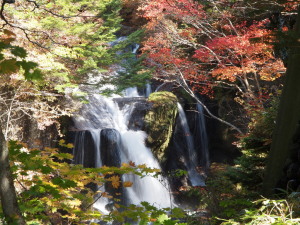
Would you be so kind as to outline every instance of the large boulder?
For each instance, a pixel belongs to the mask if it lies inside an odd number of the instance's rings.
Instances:
[[[176,96],[170,92],[162,91],[164,92],[155,92],[149,95],[148,101],[152,104],[152,108],[146,112],[145,119],[145,129],[148,134],[146,141],[147,146],[151,148],[152,152],[156,155],[160,162],[164,162],[166,159],[166,150],[169,145],[171,139],[178,110],[177,105],[178,100]]]

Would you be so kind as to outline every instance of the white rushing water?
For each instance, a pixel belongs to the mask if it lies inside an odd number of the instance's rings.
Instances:
[[[204,114],[202,105],[198,103],[196,106],[197,112],[198,110],[197,122],[198,124],[196,125],[199,131],[198,136],[198,137],[200,140],[200,152],[202,157],[200,161],[201,161],[201,165],[205,168],[203,169],[208,169],[210,164],[209,156],[208,139],[206,131],[206,128]]]
[[[87,98],[89,103],[83,105],[80,111],[74,118],[74,130],[77,130],[74,143],[74,163],[90,166],[100,167],[106,164],[106,156],[103,156],[103,151],[111,151],[103,142],[101,146],[102,133],[110,129],[115,134],[109,137],[115,137],[114,143],[117,143],[117,147],[112,154],[108,154],[108,157],[112,157],[116,164],[133,162],[137,165],[145,164],[147,167],[161,169],[159,163],[152,153],[150,149],[145,146],[145,142],[146,134],[142,131],[129,130],[128,125],[131,115],[135,107],[134,101],[124,105],[121,109],[113,99],[102,96],[98,94],[90,94]],[[132,187],[123,188],[123,199],[125,204],[140,204],[143,200],[159,208],[166,208],[170,207],[174,204],[169,185],[166,179],[160,176],[156,178],[149,176],[141,177],[131,174],[126,174],[121,176],[123,181],[130,181],[133,183]],[[188,173],[188,177],[192,186],[205,186],[205,183],[197,168],[199,165],[199,156],[202,166],[208,168],[209,162],[208,155],[207,138],[204,119],[201,106],[197,106],[197,110],[201,112],[197,118],[196,122],[198,127],[197,136],[201,142],[200,150],[196,150],[193,136],[188,125],[186,116],[182,107],[178,102],[179,119],[185,134],[185,140],[187,148],[187,152],[185,162]],[[112,200],[101,197],[93,206],[104,214],[109,214]],[[130,87],[123,92],[124,98],[140,98],[137,87]],[[99,83],[102,78],[96,73],[89,78],[88,83],[95,84]],[[115,90],[114,86],[110,85],[92,91],[90,88],[84,87],[90,93],[98,93],[107,88],[111,90]],[[129,51],[135,54],[139,48],[139,44],[133,44],[129,49],[125,49],[124,52]],[[148,97],[151,92],[151,85],[147,83],[143,96]],[[123,68],[115,64],[115,68],[112,76],[117,76],[117,71],[125,72]],[[126,40],[126,37],[122,37],[117,40],[109,44],[113,46],[121,41]],[[106,192],[105,187],[99,187],[100,192]],[[162,88],[163,84],[156,89]],[[121,50],[119,54],[124,54]],[[118,99],[123,99],[119,95]],[[114,158],[116,155],[118,159]]]
[[[188,157],[186,161],[186,165],[188,172],[189,179],[193,187],[194,186],[205,186],[205,183],[203,177],[201,176],[197,170],[198,162],[198,155],[196,151],[195,152],[194,141],[192,134],[188,125],[186,116],[184,111],[180,103],[177,103],[179,116],[182,128],[183,128],[185,136],[185,140],[187,145],[188,155]]]
[[[142,131],[138,131],[128,130],[127,124],[134,107],[134,104],[125,105],[121,111],[118,105],[113,100],[96,94],[89,96],[89,103],[84,105],[80,113],[75,118],[75,130],[88,130],[91,134],[96,151],[94,155],[96,159],[95,165],[100,168],[105,162],[101,162],[101,156],[100,131],[108,128],[112,128],[118,131],[121,137],[121,145],[122,147],[120,151],[121,163],[128,163],[131,161],[137,165],[146,164],[147,167],[161,169],[158,162],[153,155],[150,149],[145,146],[145,140],[146,134]],[[135,175],[123,175],[123,181],[129,181],[133,182],[132,187],[125,188],[124,192],[129,204],[138,204],[143,201],[146,201],[155,206],[160,208],[171,207],[173,201],[170,195],[168,182],[163,177],[155,178],[148,176],[141,178]],[[74,152],[76,163],[83,163],[85,158],[90,156],[85,154],[84,143],[85,131],[81,131],[76,134],[76,136]],[[109,202],[103,198],[93,206],[104,213],[108,213],[105,206]]]

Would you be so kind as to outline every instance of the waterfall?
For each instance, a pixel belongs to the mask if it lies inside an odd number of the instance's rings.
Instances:
[[[205,170],[209,168],[209,163],[210,165],[209,159],[208,140],[206,129],[204,114],[202,105],[198,103],[196,106],[197,112],[198,112],[197,121],[195,122],[199,123],[195,126],[198,128],[196,134],[199,139],[200,143],[198,152],[200,153],[200,165],[204,167]]]
[[[148,96],[152,93],[152,89],[150,83],[146,83],[146,97],[150,97]]]
[[[102,165],[111,166],[118,166],[122,163],[129,163],[130,160],[137,165],[144,164],[148,167],[160,169],[159,163],[152,154],[151,150],[144,145],[146,135],[142,130],[134,131],[128,129],[128,121],[135,106],[134,103],[127,105],[120,109],[117,103],[111,99],[95,94],[94,94],[88,97],[89,103],[84,105],[79,113],[74,118],[75,129],[78,130],[75,136],[74,146],[74,163],[79,163],[91,167],[101,167]],[[161,176],[159,179],[148,176],[141,178],[135,175],[122,175],[123,181],[129,181],[133,182],[132,187],[128,187],[123,190],[126,204],[138,204],[144,200],[155,206],[160,208],[171,207],[173,201],[170,197],[168,182]],[[95,204],[95,207],[104,213],[108,213],[107,206],[109,201],[102,199]]]
[[[193,136],[188,125],[187,119],[184,111],[180,103],[178,103],[178,114],[182,128],[184,132],[184,135],[187,148],[187,156],[185,162],[188,172],[188,176],[192,186],[205,186],[205,183],[203,178],[199,173],[199,171],[197,171],[198,161],[198,154],[196,150],[195,149]]]

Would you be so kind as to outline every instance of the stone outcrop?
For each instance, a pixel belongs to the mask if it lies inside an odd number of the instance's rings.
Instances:
[[[160,162],[164,162],[166,158],[166,153],[165,155],[166,150],[169,145],[172,135],[174,127],[176,117],[178,109],[177,108],[177,104],[178,100],[176,96],[170,92],[155,92],[150,95],[148,100],[152,105],[151,109],[146,113],[145,118],[145,129],[148,135],[146,142],[156,156]]]

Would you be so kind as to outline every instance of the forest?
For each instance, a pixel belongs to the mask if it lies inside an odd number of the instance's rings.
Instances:
[[[268,225],[300,224],[300,4],[298,0],[67,0],[0,0],[0,225],[75,225],[79,224],[148,225]]]

